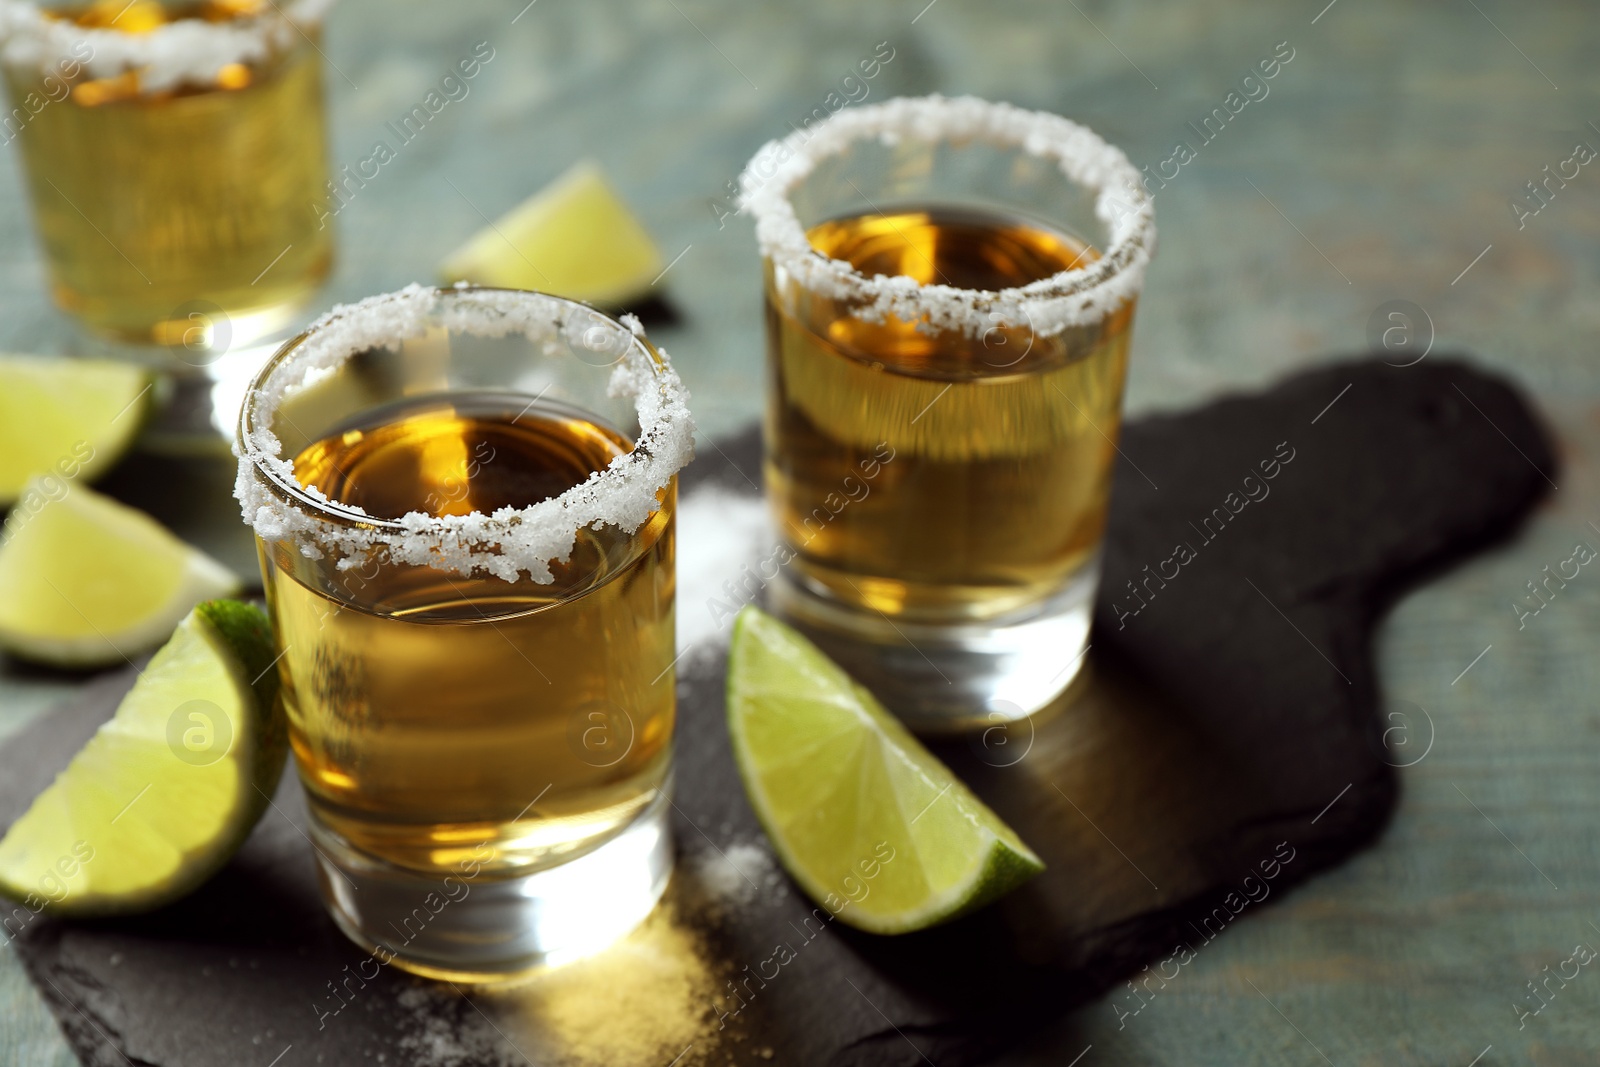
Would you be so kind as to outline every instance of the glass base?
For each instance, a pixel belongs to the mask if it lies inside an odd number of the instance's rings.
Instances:
[[[625,936],[649,915],[666,887],[674,862],[668,815],[669,791],[665,790],[615,837],[584,855],[528,875],[491,879],[406,870],[360,852],[312,818],[311,828],[320,885],[331,916],[346,935],[380,961],[429,978],[455,982],[503,982],[545,965],[562,963],[591,954]]]
[[[258,346],[277,336],[280,342],[297,332],[292,326],[304,320],[306,310],[315,298],[327,274],[326,267],[295,284],[279,286],[264,294],[253,286],[241,294],[237,288],[218,297],[245,301],[228,308],[208,299],[196,296],[170,308],[148,303],[149,298],[128,299],[128,295],[89,297],[58,281],[51,286],[56,308],[74,324],[84,344],[105,349],[109,354],[167,372],[182,373],[200,370],[238,347]]]
[[[80,325],[69,347],[72,357],[134,364],[150,372],[155,382],[151,410],[141,432],[140,446],[144,451],[178,455],[201,454],[229,455],[243,400],[254,377],[271,356],[295,333],[292,325],[248,343],[234,342],[227,350],[127,344],[109,341],[85,331]]]
[[[1047,600],[1019,612],[978,623],[935,625],[893,621],[879,613],[840,602],[787,570],[768,586],[769,608],[808,636],[915,732],[931,735],[967,732],[1025,718],[1056,702],[1082,674],[1100,566],[1097,555]]]

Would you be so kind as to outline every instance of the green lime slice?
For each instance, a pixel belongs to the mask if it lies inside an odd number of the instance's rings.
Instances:
[[[143,370],[128,364],[0,354],[0,508],[16,503],[30,479],[38,475],[64,482],[75,479],[90,480],[104,472],[126,452],[142,425],[150,397],[150,380]]]
[[[603,306],[621,306],[644,293],[664,268],[661,254],[646,230],[612,189],[597,164],[585,160],[573,166],[551,184],[472,237],[442,262],[439,272],[446,283],[466,281],[481,285],[540,291]]]
[[[784,866],[807,894],[845,923],[877,934],[905,933],[946,921],[996,899],[1043,869],[1043,864],[1021,839],[860,686],[800,634],[754,607],[745,607],[736,620],[728,666],[727,707],[732,748],[749,797]]]
[[[233,855],[263,812],[281,774],[287,750],[284,716],[278,704],[271,635],[266,616],[258,608],[233,601],[214,601],[197,606],[150,662],[116,711],[0,840],[0,891],[31,910],[83,917],[149,910],[177,900],[201,884]]]
[[[171,634],[174,626],[201,600],[235,592],[240,584],[233,572],[172,534],[148,516],[78,484],[55,484],[39,479],[24,488],[25,503],[9,513],[0,545],[0,647],[22,658],[63,667],[91,667],[118,663],[155,647]]]

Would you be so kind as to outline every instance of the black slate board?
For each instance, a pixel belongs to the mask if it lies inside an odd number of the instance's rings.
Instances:
[[[979,1062],[1030,1021],[1062,1014],[1150,964],[1180,968],[1233,921],[1372,840],[1392,809],[1405,753],[1385,750],[1370,646],[1373,621],[1409,584],[1511,531],[1545,491],[1555,467],[1552,448],[1527,407],[1505,383],[1441,358],[1404,369],[1365,360],[1304,373],[1260,395],[1225,399],[1188,413],[1148,418],[1125,427],[1088,679],[1072,707],[1002,733],[940,745],[939,753],[1047,859],[1046,873],[997,905],[943,929],[887,940],[821,923],[771,863],[732,767],[722,723],[722,655],[689,657],[680,668],[677,821],[680,864],[663,909],[617,950],[507,990],[465,992],[373,968],[323,917],[302,832],[305,810],[291,775],[262,824],[230,866],[189,900],[145,918],[84,925],[31,919],[14,943],[86,1065],[313,1064],[669,1064],[959,1064]],[[111,708],[132,677],[111,674],[0,749],[0,822],[9,822]],[[747,495],[759,479],[759,435],[753,430],[710,448],[684,478],[685,496],[713,485]]]

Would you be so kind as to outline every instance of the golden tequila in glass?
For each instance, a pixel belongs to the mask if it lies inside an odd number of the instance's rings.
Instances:
[[[126,342],[182,347],[190,363],[278,329],[312,294],[331,268],[332,234],[313,209],[328,181],[320,52],[320,5],[212,0],[194,4],[104,0],[96,4],[49,8],[11,27],[4,66],[12,107],[4,132],[19,145],[55,302],[95,331]],[[64,26],[76,39],[57,55],[47,42],[65,43]],[[213,41],[207,31],[239,35]],[[156,42],[182,38],[161,50]],[[107,63],[113,52],[127,61]]]
[[[613,526],[580,531],[572,556],[547,583],[452,575],[426,567],[378,567],[348,575],[362,608],[332,600],[295,577],[297,560],[286,552],[266,566],[271,615],[285,648],[281,666],[292,741],[311,803],[324,824],[360,850],[409,869],[446,871],[485,842],[494,854],[483,870],[510,871],[550,864],[616,834],[660,795],[667,773],[674,711],[673,690],[657,683],[673,666],[673,502],[668,488],[657,511],[631,535]],[[293,462],[297,480],[336,501],[387,518],[497,511],[559,496],[631,449],[632,441],[590,417],[516,393],[468,393],[420,398],[375,411],[304,449]]]
[[[686,454],[689,429],[677,380],[658,353],[625,327],[580,305],[525,292],[417,289],[356,305],[289,344],[261,374],[242,426],[246,515],[255,522],[293,750],[309,804],[324,886],[336,919],[355,940],[413,970],[456,980],[505,975],[607,942],[644,917],[671,869],[666,822],[674,715],[674,471]],[[362,344],[392,318],[394,348],[356,350],[305,375],[352,320]],[[636,409],[610,398],[604,395],[614,381],[645,396]],[[442,901],[447,881],[461,896],[436,912],[416,904],[431,891]]]
[[[1109,501],[1132,319],[1154,236],[1149,200],[1123,154],[1066,119],[977,100],[929,97],[854,108],[758,152],[743,176],[743,205],[755,218],[764,259],[768,363],[765,456],[767,495],[792,561],[769,591],[774,607],[799,625],[907,722],[926,733],[959,730],[1032,714],[1064,693],[1081,670]]]
[[[858,320],[843,301],[818,296],[790,310],[769,290],[767,302],[771,400],[766,476],[785,539],[799,551],[795,566],[837,600],[901,621],[956,622],[998,617],[1048,596],[1092,558],[1104,529],[1133,303],[1088,326],[1043,339],[1019,330],[976,338],[891,317],[882,323]],[[807,233],[813,248],[860,271],[983,290],[1021,287],[1099,257],[1076,238],[1035,223],[990,212],[929,206],[825,221]],[[849,479],[871,488],[834,514],[826,502]],[[870,483],[861,476],[874,458],[887,459]]]

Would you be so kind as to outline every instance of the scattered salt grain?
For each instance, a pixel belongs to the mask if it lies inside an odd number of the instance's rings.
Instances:
[[[748,905],[777,889],[782,879],[772,855],[766,846],[756,841],[733,842],[722,849],[699,854],[695,872],[700,883],[720,905],[736,904]]]
[[[417,1067],[512,1067],[523,1062],[519,1054],[508,1047],[486,1019],[469,1011],[462,997],[438,987],[419,986],[404,989],[397,997],[397,1003],[408,1014],[400,1025],[401,1035],[397,1044],[407,1062]]]
[[[396,1028],[398,1059],[411,1067],[507,1067],[532,1064],[566,1067],[615,1067],[621,1065],[703,1067],[725,1036],[714,1013],[720,997],[712,959],[702,936],[678,918],[670,901],[660,906],[638,930],[600,953],[537,972],[518,985],[472,991],[470,999],[447,986],[418,986],[401,992],[397,1000],[403,1012]]]

